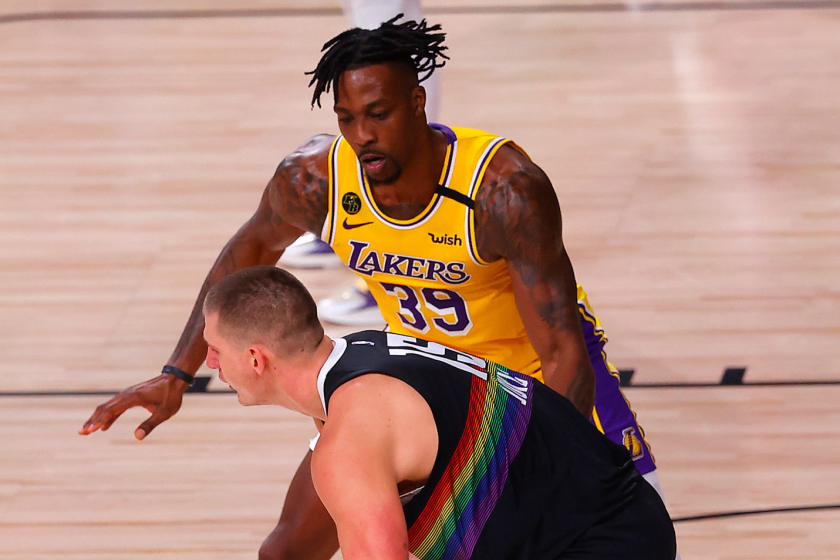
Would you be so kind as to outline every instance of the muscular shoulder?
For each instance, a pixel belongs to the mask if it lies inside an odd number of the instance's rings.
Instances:
[[[335,429],[360,423],[375,425],[372,429],[378,432],[396,427],[389,421],[405,412],[406,401],[411,401],[416,393],[408,384],[390,376],[374,373],[369,373],[355,378],[342,384],[331,396],[329,404],[329,424]]]
[[[545,245],[544,241],[556,238],[559,244],[561,227],[559,205],[555,191],[545,172],[515,146],[508,144],[501,148],[492,159],[476,196],[476,237],[480,256],[489,261],[501,258],[511,259],[519,255],[531,253],[541,248],[554,249]]]
[[[374,457],[384,458],[391,463],[400,480],[415,480],[427,477],[432,468],[437,451],[437,432],[434,418],[426,401],[408,384],[389,376],[377,374],[367,374],[345,383],[334,392],[330,399],[328,419],[324,426],[315,454],[332,457],[339,457],[351,454],[367,459]]]
[[[284,158],[276,170],[269,187],[269,194],[271,205],[285,220],[304,230],[319,233],[326,217],[328,206],[329,175],[328,164],[330,147],[335,137],[325,134],[314,136]]]

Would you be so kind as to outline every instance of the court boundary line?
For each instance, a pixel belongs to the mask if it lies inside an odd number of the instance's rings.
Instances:
[[[676,517],[672,518],[672,523],[678,523],[709,520],[716,519],[746,516],[786,513],[791,513],[840,509],[840,504],[826,504],[822,505],[798,506],[779,508],[772,508],[748,510],[736,510],[688,516]]]
[[[177,525],[184,526],[200,524],[215,524],[230,523],[230,520],[220,520],[213,518],[201,519],[184,519],[160,521],[144,521],[134,520],[112,521],[62,522],[51,521],[37,522],[10,522],[0,523],[4,527],[30,527],[34,526],[43,527],[52,527],[73,525],[90,526],[136,526]],[[697,515],[676,517],[672,518],[673,524],[726,518],[785,513],[794,513],[840,509],[840,504],[823,504],[821,505],[812,505],[746,510],[736,510]],[[248,522],[250,518],[237,518],[234,522]]]
[[[117,390],[60,390],[28,391],[0,391],[0,398],[14,398],[19,397],[24,398],[33,398],[70,397],[97,396],[101,397],[106,396],[115,396],[121,392]],[[210,389],[202,391],[186,391],[185,396],[195,395],[222,394],[235,394],[235,391],[227,389]]]
[[[427,15],[488,15],[511,14],[664,12],[750,11],[767,10],[795,10],[840,9],[840,0],[749,0],[741,2],[729,2],[717,0],[700,0],[680,3],[652,1],[603,2],[590,4],[533,4],[518,6],[505,5],[453,6],[430,7],[424,10]],[[142,20],[155,19],[263,18],[272,17],[316,17],[337,16],[343,14],[340,8],[325,7],[321,8],[275,8],[180,10],[97,10],[22,12],[0,15],[0,24],[46,21]]]
[[[736,384],[732,384],[717,382],[658,382],[636,383],[621,387],[624,388],[634,388],[655,389],[662,388],[666,389],[697,388],[731,388],[754,387],[777,387],[800,386],[823,386],[840,385],[840,379],[836,380],[833,379],[829,380],[790,380],[768,381],[745,382]]]
[[[738,388],[761,387],[788,387],[811,386],[840,386],[840,379],[832,379],[830,380],[800,380],[747,382],[739,384],[726,384],[710,382],[654,382],[633,384],[622,388],[639,389],[679,389],[702,388]],[[66,397],[89,396],[116,396],[121,391],[115,390],[60,390],[24,391],[0,391],[0,398],[29,397]],[[200,391],[187,391],[184,396],[195,395],[206,395],[235,394],[235,391],[227,389],[209,389]]]

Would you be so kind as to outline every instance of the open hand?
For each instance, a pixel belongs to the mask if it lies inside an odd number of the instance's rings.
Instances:
[[[181,407],[183,394],[188,387],[187,383],[171,375],[162,374],[157,377],[137,384],[126,389],[105,403],[98,406],[92,415],[85,423],[78,433],[82,435],[87,435],[99,430],[105,431],[128,409],[139,406],[147,409],[152,415],[135,430],[135,436],[138,440],[142,440],[158,425],[173,416]]]

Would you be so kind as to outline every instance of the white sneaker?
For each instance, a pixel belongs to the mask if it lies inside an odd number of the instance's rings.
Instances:
[[[279,261],[280,265],[293,268],[312,269],[335,268],[343,266],[343,263],[328,244],[313,234],[308,232],[301,235],[292,245],[288,246]]]
[[[382,325],[385,321],[373,297],[367,288],[362,282],[362,286],[355,284],[349,285],[339,296],[320,300],[317,305],[318,315],[321,320],[340,325],[352,326],[367,325]]]

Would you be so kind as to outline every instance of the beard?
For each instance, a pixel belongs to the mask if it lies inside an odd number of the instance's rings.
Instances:
[[[367,174],[368,181],[371,186],[376,186],[389,185],[394,183],[401,177],[402,171],[401,167],[395,163],[394,168],[392,172],[387,175],[383,177],[373,177]]]
[[[385,152],[363,150],[358,157],[361,163],[368,181],[371,186],[387,185],[392,184],[400,178],[402,172],[402,168],[395,158]],[[381,163],[381,167],[372,172],[368,167],[374,162]],[[370,156],[375,158],[373,160]]]

